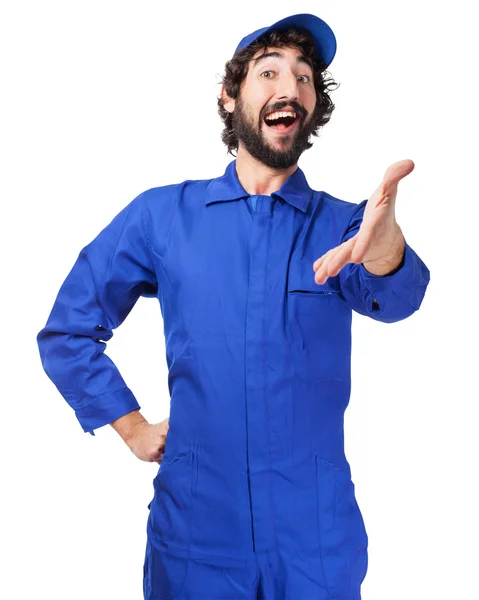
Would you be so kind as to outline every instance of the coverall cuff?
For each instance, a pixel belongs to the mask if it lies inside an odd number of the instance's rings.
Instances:
[[[85,433],[95,435],[93,430],[108,424],[130,412],[141,408],[132,392],[127,386],[118,390],[96,397],[92,402],[85,406],[75,410],[76,416]]]
[[[374,296],[379,295],[383,292],[393,291],[404,298],[414,306],[419,307],[424,294],[424,290],[429,281],[430,276],[429,271],[423,262],[406,241],[404,254],[402,262],[392,273],[385,275],[376,275],[368,272],[361,262],[359,266],[359,275],[360,281]]]

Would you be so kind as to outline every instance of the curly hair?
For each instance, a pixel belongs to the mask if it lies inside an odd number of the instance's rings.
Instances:
[[[297,47],[305,57],[310,59],[313,65],[314,84],[317,98],[312,120],[313,130],[311,135],[318,136],[318,130],[329,121],[335,106],[329,95],[331,89],[339,87],[339,83],[334,81],[326,69],[326,65],[315,57],[315,51],[314,40],[309,31],[301,28],[291,28],[283,31],[275,31],[254,41],[252,44],[236,53],[225,65],[225,74],[219,84],[224,84],[226,93],[230,98],[237,99],[240,94],[241,86],[248,72],[248,64],[258,50],[263,49],[265,53],[268,47]],[[220,94],[217,101],[219,114],[225,126],[221,134],[221,139],[227,147],[227,152],[234,156],[233,152],[238,150],[238,140],[233,127],[233,115],[224,108],[223,100]],[[309,142],[308,147],[313,146]]]

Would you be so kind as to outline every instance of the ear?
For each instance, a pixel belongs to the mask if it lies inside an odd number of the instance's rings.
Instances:
[[[223,103],[224,108],[230,113],[234,112],[235,104],[235,99],[229,97],[226,92],[225,88],[223,83],[221,90],[221,96]]]

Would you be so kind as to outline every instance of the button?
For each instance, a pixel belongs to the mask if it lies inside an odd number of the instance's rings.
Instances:
[[[96,327],[95,325],[95,330],[105,330],[105,328],[101,325],[97,325]]]

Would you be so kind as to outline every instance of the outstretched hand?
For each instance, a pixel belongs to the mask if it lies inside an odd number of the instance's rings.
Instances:
[[[408,159],[394,163],[386,170],[383,180],[377,189],[373,192],[366,205],[361,225],[357,234],[345,242],[325,253],[312,264],[315,272],[315,282],[322,285],[329,277],[337,275],[344,266],[349,263],[363,263],[364,267],[372,273],[380,275],[385,274],[393,270],[401,261],[403,254],[405,242],[401,229],[395,219],[395,205],[398,183],[414,169],[414,162]]]

